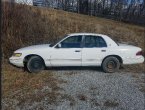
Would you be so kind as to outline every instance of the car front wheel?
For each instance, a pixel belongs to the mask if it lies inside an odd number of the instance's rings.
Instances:
[[[40,57],[36,56],[32,56],[32,58],[31,56],[27,63],[27,65],[26,65],[29,72],[33,73],[37,73],[41,71],[42,70],[44,70],[45,66],[44,67],[44,62]]]
[[[120,64],[119,60],[115,57],[109,57],[107,58],[103,61],[102,66],[103,70],[107,73],[113,73],[119,70]]]

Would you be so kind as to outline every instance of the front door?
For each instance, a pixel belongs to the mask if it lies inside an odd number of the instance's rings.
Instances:
[[[82,51],[82,66],[100,66],[104,57],[106,56],[107,46],[106,42],[104,40],[101,36],[95,36],[87,35],[86,37],[85,35],[84,43]]]
[[[82,48],[81,46],[82,42],[82,36],[71,36],[67,38],[54,47],[53,51],[52,49],[51,59],[50,57],[51,63],[51,65],[54,66],[81,66],[81,62]]]

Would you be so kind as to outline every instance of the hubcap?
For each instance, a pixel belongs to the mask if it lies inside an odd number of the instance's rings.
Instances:
[[[113,69],[116,68],[116,65],[114,61],[109,61],[107,65],[108,70],[109,69]]]
[[[41,68],[41,64],[38,60],[34,60],[36,61],[33,61],[31,65],[32,67],[32,68],[36,69],[40,69]]]

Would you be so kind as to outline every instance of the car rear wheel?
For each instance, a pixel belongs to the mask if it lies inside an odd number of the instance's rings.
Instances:
[[[33,73],[37,73],[43,70],[44,70],[45,67],[44,62],[40,57],[36,56],[32,56],[32,58],[31,56],[27,63],[27,65],[26,65],[29,72]]]
[[[119,60],[115,57],[109,57],[105,59],[102,64],[102,69],[103,67],[104,72],[109,73],[113,73],[119,70],[120,64]]]

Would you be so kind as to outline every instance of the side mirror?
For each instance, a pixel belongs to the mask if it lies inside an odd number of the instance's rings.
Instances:
[[[60,43],[55,47],[60,48],[61,48],[61,43]]]

